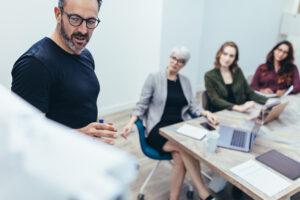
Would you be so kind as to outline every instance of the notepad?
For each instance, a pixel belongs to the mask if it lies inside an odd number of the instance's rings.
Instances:
[[[294,180],[300,177],[300,163],[279,152],[275,150],[271,150],[261,155],[256,157],[256,159],[266,165],[280,173],[289,178],[293,180]]]
[[[279,175],[268,169],[260,163],[254,160],[250,160],[241,164],[230,169],[231,171],[262,192],[271,197],[282,191],[291,185],[291,183],[287,181],[283,178],[279,176]]]
[[[206,134],[207,134],[207,130],[201,127],[198,127],[187,124],[182,125],[178,130],[177,128],[177,132],[183,135],[199,140],[203,139]]]

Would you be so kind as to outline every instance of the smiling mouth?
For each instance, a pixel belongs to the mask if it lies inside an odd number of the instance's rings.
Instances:
[[[80,45],[84,45],[86,42],[86,37],[82,36],[74,36],[73,39],[74,40],[76,44]]]

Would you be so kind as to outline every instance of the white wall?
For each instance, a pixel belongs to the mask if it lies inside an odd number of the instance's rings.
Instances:
[[[161,50],[161,62],[160,67],[161,69],[165,68],[168,64],[169,60],[170,52],[174,46],[179,46],[183,45],[187,47],[191,53],[191,58],[183,70],[183,74],[187,75],[190,79],[195,92],[195,90],[197,87],[197,81],[199,78],[200,71],[199,64],[199,54],[200,48],[203,22],[204,6],[204,0],[191,0],[187,1],[177,0],[164,0],[163,13],[162,19]]]
[[[266,55],[271,48],[277,43],[282,13],[286,6],[285,7],[286,0],[254,0],[250,1],[230,0],[205,0],[204,17],[204,23],[201,44],[200,63],[202,79],[198,80],[199,84],[203,83],[203,79],[205,72],[213,67],[215,55],[218,49],[223,42],[230,40],[234,41],[238,44],[240,51],[240,59],[239,63],[243,70],[246,76],[255,72],[256,67],[265,60]]]
[[[101,23],[96,29],[88,47],[93,54],[96,64],[96,70],[101,86],[101,91],[98,100],[99,111],[102,113],[112,112],[122,109],[132,107],[138,98],[143,84],[148,73],[159,69],[161,26],[162,1],[158,0],[147,1],[135,0],[108,0],[103,2],[100,13]],[[26,1],[21,1],[17,3],[13,1],[6,1],[2,4],[0,18],[1,29],[0,34],[1,55],[0,60],[1,65],[0,70],[0,83],[10,88],[11,82],[11,70],[14,63],[19,56],[23,53],[34,43],[45,36],[49,36],[52,32],[56,24],[53,8],[58,2],[54,0],[30,0]]]
[[[285,4],[284,11],[287,12],[295,14],[297,13],[300,5],[299,6],[300,0],[286,0]]]
[[[160,46],[161,20],[162,8],[162,1],[158,0],[145,1],[137,0],[109,0],[104,1],[100,12],[103,23],[99,24],[99,29],[95,32],[92,40],[89,45],[89,49],[93,52],[96,64],[96,70],[101,86],[101,93],[98,100],[99,110],[101,114],[117,111],[126,108],[132,108],[138,99],[141,91],[142,86],[149,72],[155,71],[159,70]]]
[[[293,43],[295,54],[295,62],[299,70],[300,64],[300,35],[287,35],[287,37],[286,38]],[[287,7],[285,11],[292,14],[296,14],[300,15],[300,0],[289,0],[288,6]],[[300,24],[297,25],[300,26]]]
[[[142,86],[148,73],[154,71],[165,68],[168,63],[168,59],[171,48],[176,45],[185,45],[191,50],[192,58],[183,71],[191,80],[194,90],[203,84],[204,73],[212,67],[215,54],[221,43],[227,40],[233,40],[237,42],[241,51],[240,63],[246,74],[253,73],[257,65],[264,61],[266,54],[277,41],[282,11],[289,8],[293,0],[254,0],[250,1],[230,0],[191,0],[187,1],[173,0],[125,0],[104,0],[100,13],[101,23],[95,31],[92,39],[88,47],[94,55],[96,66],[96,71],[101,84],[101,91],[98,101],[100,114],[112,112],[131,107],[138,100]],[[11,80],[10,71],[16,59],[35,42],[45,36],[51,34],[56,24],[52,8],[56,5],[56,0],[29,0],[20,2],[8,1],[2,4],[0,18],[1,29],[0,34],[1,55],[0,60],[0,83],[10,88]]]
[[[55,20],[52,7],[55,5],[55,1],[43,0],[37,0],[19,1],[18,2],[12,1],[1,1],[0,23],[1,25],[0,38],[0,83],[9,88],[10,88],[11,84],[11,70],[15,61],[19,57],[34,43],[43,37],[49,35],[52,31],[56,23]]]

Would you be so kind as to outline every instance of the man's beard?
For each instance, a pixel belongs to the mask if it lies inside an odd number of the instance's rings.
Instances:
[[[60,33],[63,39],[66,46],[70,49],[76,54],[80,54],[84,49],[84,48],[87,44],[88,43],[90,38],[89,38],[88,34],[83,34],[80,32],[76,32],[72,33],[70,37],[66,33],[63,21],[62,19],[61,24]],[[80,38],[85,40],[86,41],[84,45],[79,47],[73,42],[74,37]]]

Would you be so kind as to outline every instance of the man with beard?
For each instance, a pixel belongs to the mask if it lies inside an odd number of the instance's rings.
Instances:
[[[12,70],[12,91],[42,111],[48,118],[53,120],[91,136],[99,137],[105,142],[113,144],[116,136],[116,129],[110,124],[97,123],[97,98],[100,90],[100,86],[94,70],[95,66],[93,58],[89,51],[85,47],[100,21],[98,15],[102,0],[58,0],[58,7],[54,8],[57,25],[54,32],[51,37],[45,37],[36,43],[16,61]]]

